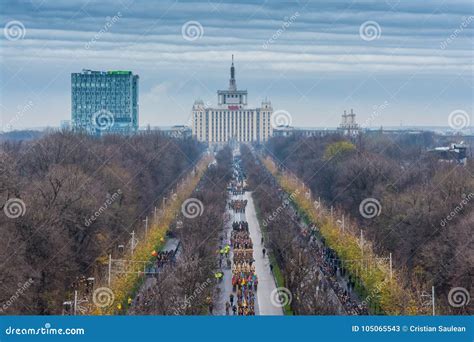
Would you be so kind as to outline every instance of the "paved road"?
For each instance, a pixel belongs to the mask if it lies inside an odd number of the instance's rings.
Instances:
[[[260,227],[257,218],[254,203],[250,192],[246,192],[244,196],[243,196],[248,202],[245,215],[249,225],[249,229],[254,248],[254,255],[256,271],[259,280],[257,293],[258,307],[258,315],[283,315],[283,311],[281,307],[273,305],[271,301],[271,294],[276,288],[275,280],[270,270],[267,253],[264,258],[262,251],[263,247],[261,243],[261,238],[262,236]]]
[[[234,213],[233,210],[226,209],[230,217],[230,222],[225,228],[227,238],[230,242],[231,226],[233,221],[247,221],[249,224],[249,231],[254,247],[254,251],[253,256],[255,260],[256,273],[259,281],[258,288],[256,292],[257,298],[255,305],[255,309],[256,315],[283,315],[283,309],[271,303],[271,296],[272,292],[276,287],[274,279],[269,266],[269,260],[267,256],[263,257],[261,239],[262,235],[257,218],[253,200],[250,193],[246,191],[245,195],[231,196],[232,199],[247,199],[248,203],[246,209],[246,213]],[[231,270],[223,268],[224,275],[223,280],[220,285],[219,298],[216,304],[214,314],[219,315],[225,315],[225,302],[229,300],[229,296],[232,292],[231,277],[232,277]],[[232,248],[230,257],[232,261]]]

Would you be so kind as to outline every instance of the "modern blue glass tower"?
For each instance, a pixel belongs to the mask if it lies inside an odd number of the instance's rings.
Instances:
[[[138,98],[138,84],[139,76],[134,74],[130,71],[100,71],[84,70],[80,73],[71,73],[71,111],[72,125],[74,130],[96,135],[107,133],[129,134],[138,131],[138,113],[139,109]]]

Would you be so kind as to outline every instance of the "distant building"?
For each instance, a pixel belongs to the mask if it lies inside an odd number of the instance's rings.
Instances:
[[[282,126],[278,126],[273,131],[273,136],[278,137],[276,136],[285,137],[294,135],[298,136],[309,137],[320,137],[332,134],[341,133],[337,129],[325,128],[310,128],[302,127]]]
[[[210,108],[204,105],[203,101],[197,100],[194,104],[192,110],[192,133],[199,141],[211,144],[222,144],[230,141],[245,142],[265,142],[272,136],[273,130],[271,123],[271,116],[273,112],[272,106],[270,101],[263,101],[260,108],[247,108],[247,90],[237,90],[233,57],[230,72],[229,88],[226,90],[218,90],[217,94],[218,104],[215,108]]]
[[[61,120],[60,123],[60,129],[62,130],[66,130],[68,131],[72,129],[72,124],[71,120]]]
[[[467,165],[467,151],[468,147],[462,142],[459,144],[450,144],[450,146],[444,147],[438,147],[433,149],[428,152],[437,157],[439,162],[457,163],[463,165]]]
[[[348,115],[345,109],[344,111],[344,115],[343,113],[341,123],[338,129],[343,135],[350,136],[350,137],[355,136],[359,134],[360,127],[359,126],[356,122],[355,117],[356,116],[352,108],[351,111]]]
[[[341,123],[338,128],[315,128],[303,127],[281,126],[276,127],[273,131],[273,136],[277,137],[278,136],[285,137],[295,135],[295,136],[312,137],[320,137],[325,136],[331,134],[338,134],[350,137],[354,137],[359,134],[360,128],[355,119],[355,114],[351,108],[351,111],[348,115],[345,110],[342,118]]]
[[[139,92],[138,85],[139,76],[134,74],[130,71],[100,71],[84,70],[80,73],[71,73],[71,80],[72,104],[71,113],[72,125],[74,130],[99,135],[105,133],[116,133],[127,134],[136,132],[138,128],[138,121],[139,111],[138,96]]]
[[[173,125],[175,126],[167,127],[158,127],[157,132],[162,135],[165,136],[180,139],[192,138],[192,131],[190,127],[183,125]]]

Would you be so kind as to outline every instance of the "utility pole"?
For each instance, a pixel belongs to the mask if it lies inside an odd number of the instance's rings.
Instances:
[[[343,213],[342,218],[342,230],[344,234],[345,231],[345,217]]]
[[[390,278],[391,280],[393,275],[392,262],[392,253],[389,254],[389,260],[390,274]]]
[[[157,208],[158,207],[154,206],[154,219],[156,222],[157,218]]]
[[[133,257],[135,245],[135,235],[134,231],[132,231],[131,236],[132,236],[131,239],[131,244],[130,242],[131,248],[131,256]]]
[[[363,245],[364,243],[363,232],[361,228],[360,233],[360,244],[362,256],[363,258],[364,252]]]
[[[73,311],[73,315],[75,316],[77,312],[77,290],[75,290],[74,295],[74,300]]]
[[[111,274],[112,262],[112,258],[110,253],[109,255],[108,272],[108,285],[110,288],[111,280]]]
[[[145,239],[147,239],[148,231],[148,217],[147,215],[145,221],[144,219],[145,225]]]
[[[433,306],[432,307],[432,314],[434,317],[435,313],[435,288],[433,285],[432,288],[431,295],[424,291],[421,293],[421,297],[423,301],[424,300],[422,303],[423,306],[426,307],[429,305]]]

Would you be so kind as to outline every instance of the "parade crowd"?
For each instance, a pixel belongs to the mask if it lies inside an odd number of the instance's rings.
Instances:
[[[170,250],[168,251],[162,251],[156,252],[156,266],[159,268],[163,266],[167,263],[171,261],[174,261],[176,251]]]
[[[309,244],[313,251],[312,255],[314,256],[322,274],[324,275],[327,282],[322,284],[331,287],[346,311],[350,315],[368,315],[368,309],[365,305],[359,304],[352,298],[350,294],[356,284],[350,279],[347,283],[347,288],[341,285],[340,281],[338,279],[338,274],[345,276],[345,270],[341,266],[339,259],[337,259],[335,253],[329,248],[318,243],[314,234],[310,234],[309,240]]]
[[[250,316],[256,314],[255,304],[256,300],[256,293],[258,285],[258,280],[255,269],[253,254],[253,244],[250,235],[248,221],[233,221],[230,237],[230,245],[232,248],[232,291],[226,304],[226,314],[229,314],[231,309],[234,315]],[[239,159],[234,159],[234,178],[230,185],[230,192],[231,196],[237,196],[245,194],[245,176],[242,170]],[[247,205],[247,200],[241,199],[231,199],[227,207],[236,214],[244,213]]]
[[[231,189],[231,194],[234,195],[243,195],[245,191],[244,188],[244,186],[241,181],[240,183],[238,180],[233,180],[230,185]],[[237,179],[238,177],[238,172],[237,174]]]
[[[247,205],[247,200],[231,200],[229,203],[229,209],[233,209],[235,213],[245,213],[245,209]]]
[[[247,221],[241,221],[232,223],[231,243],[233,250],[232,285],[233,292],[230,296],[230,300],[234,313],[240,315],[255,315],[255,306],[256,292],[258,285],[258,279],[255,270],[253,255],[253,245],[251,240]],[[233,303],[236,298],[236,305]],[[237,295],[234,297],[233,293]]]

